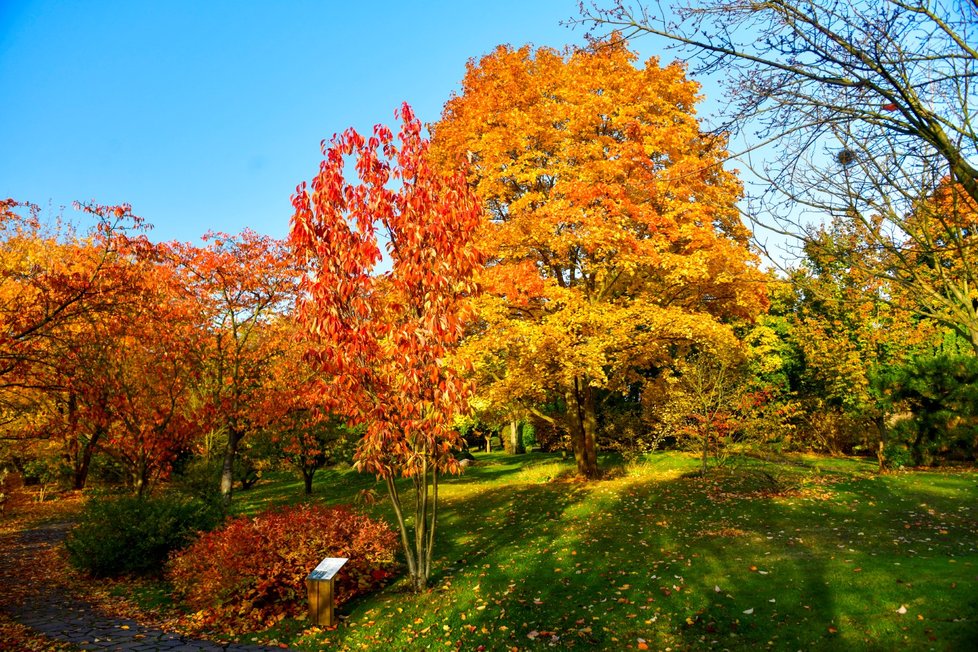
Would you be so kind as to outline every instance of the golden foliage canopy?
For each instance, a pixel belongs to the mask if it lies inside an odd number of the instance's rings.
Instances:
[[[481,280],[487,292],[480,300],[481,329],[466,347],[482,382],[484,396],[499,409],[519,412],[555,393],[562,396],[579,471],[588,478],[596,474],[596,421],[594,389],[621,390],[639,378],[634,371],[667,360],[677,344],[730,342],[733,337],[723,320],[755,317],[766,301],[764,284],[735,205],[742,188],[735,175],[721,167],[727,155],[723,135],[703,133],[694,114],[699,90],[677,63],[662,68],[655,58],[638,68],[624,40],[616,36],[587,48],[565,51],[501,46],[480,60],[469,62],[461,93],[447,102],[441,121],[433,126],[432,156],[436,163],[449,170],[466,158],[470,181],[487,214],[478,241],[491,260]]]
[[[482,59],[469,61],[461,92],[447,103],[441,121],[433,126],[432,156],[447,168],[464,157],[471,163],[469,179],[488,214],[479,239],[491,262],[482,279],[487,291],[480,306],[484,329],[474,346],[500,400],[539,399],[547,389],[583,381],[586,386],[617,388],[629,380],[628,370],[661,359],[671,343],[724,339],[722,320],[754,317],[766,304],[764,285],[735,204],[742,190],[736,176],[721,167],[727,156],[724,136],[702,132],[694,113],[699,89],[678,63],[662,67],[654,57],[639,68],[623,39],[616,37],[588,48],[565,51],[501,46]]]

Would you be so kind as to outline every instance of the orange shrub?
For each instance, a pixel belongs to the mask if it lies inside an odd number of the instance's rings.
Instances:
[[[232,520],[223,528],[203,535],[195,543],[171,556],[168,574],[177,595],[185,604],[199,611],[201,626],[216,626],[226,630],[237,628],[260,629],[286,617],[305,613],[307,606],[305,577],[325,557],[346,557],[350,559],[336,577],[335,601],[339,605],[362,593],[378,588],[396,571],[395,552],[398,547],[398,538],[388,525],[343,507],[295,506],[265,513],[253,518],[244,517]]]

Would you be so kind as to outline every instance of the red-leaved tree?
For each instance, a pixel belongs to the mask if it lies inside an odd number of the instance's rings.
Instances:
[[[436,526],[439,474],[459,471],[451,452],[460,439],[451,426],[453,415],[466,409],[471,389],[448,360],[461,338],[468,315],[465,299],[477,290],[471,275],[482,263],[472,239],[480,220],[480,209],[461,172],[445,177],[428,166],[428,142],[409,105],[394,114],[403,120],[397,140],[387,126],[377,125],[368,140],[351,128],[322,146],[325,158],[308,192],[305,182],[296,189],[290,241],[301,263],[307,267],[299,313],[313,343],[308,355],[333,381],[326,403],[366,427],[356,455],[357,468],[385,480],[397,518],[409,572],[416,590],[425,589],[430,573]],[[395,480],[399,476],[410,477],[415,487],[412,537]],[[379,237],[386,239],[390,270],[382,272]],[[346,181],[348,156],[355,160],[356,182]]]

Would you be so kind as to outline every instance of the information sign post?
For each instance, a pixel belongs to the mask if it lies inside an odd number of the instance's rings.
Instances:
[[[334,576],[348,560],[347,558],[325,558],[306,578],[309,601],[309,616],[312,623],[318,626],[331,626],[335,625],[334,612]]]

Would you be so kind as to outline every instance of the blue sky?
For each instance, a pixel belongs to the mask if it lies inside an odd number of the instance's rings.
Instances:
[[[0,196],[39,203],[49,216],[76,200],[107,204],[131,202],[134,212],[154,224],[153,240],[195,240],[209,229],[235,233],[246,227],[281,238],[286,235],[295,185],[315,174],[320,158],[319,142],[350,126],[367,131],[377,122],[393,123],[393,111],[403,100],[410,103],[424,122],[437,121],[444,103],[458,87],[468,59],[485,54],[501,43],[559,47],[583,43],[583,31],[559,24],[576,15],[577,0],[497,0],[493,2],[337,2],[91,0],[86,2],[0,0],[0,80],[5,96],[0,105]],[[633,43],[643,59],[656,53],[673,58],[650,39]]]

